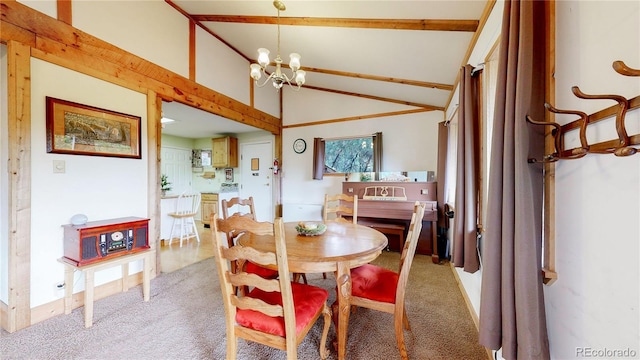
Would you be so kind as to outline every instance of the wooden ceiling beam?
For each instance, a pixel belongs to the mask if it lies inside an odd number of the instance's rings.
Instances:
[[[306,88],[321,91],[351,96],[369,99],[388,102],[404,105],[417,107],[425,109],[430,111],[433,110],[444,110],[443,107],[426,104],[418,103],[402,100],[393,99],[363,94],[344,91],[313,86],[307,85],[306,84],[302,87]]]
[[[453,85],[430,82],[425,82],[421,81],[380,76],[349,72],[340,71],[317,68],[309,67],[302,67],[302,69],[308,72],[312,72],[333,75],[349,77],[388,82],[396,83],[421,87],[432,88],[449,91],[453,91]],[[287,67],[289,66],[283,63],[282,67]]]
[[[334,27],[372,29],[407,30],[453,31],[474,32],[478,29],[479,20],[449,20],[417,19],[413,20],[405,19],[368,19],[346,18],[323,18],[301,17],[279,17],[280,25],[305,26]],[[191,17],[197,21],[227,22],[232,23],[269,24],[278,24],[278,17],[268,16],[248,16],[226,15],[196,15],[192,14]]]
[[[282,126],[283,129],[319,125],[342,122],[359,120],[376,118],[387,117],[399,116],[408,114],[412,114],[425,112],[432,111],[432,109],[419,108],[419,109],[406,110],[400,111],[381,113],[367,115],[363,115],[343,118],[317,121],[287,125]]]

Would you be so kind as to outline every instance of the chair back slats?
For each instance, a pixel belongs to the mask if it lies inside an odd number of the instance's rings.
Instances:
[[[267,279],[263,278],[258,275],[250,273],[242,272],[237,273],[230,273],[227,275],[230,283],[234,286],[252,286],[257,287],[267,292],[280,291],[279,282],[275,279]]]
[[[334,220],[339,221],[345,221],[344,216],[351,216],[352,218],[351,222],[357,225],[357,216],[358,200],[357,195],[351,196],[340,193],[339,194],[331,195],[325,194],[325,198],[323,208],[323,221],[330,221]]]
[[[240,297],[234,295],[231,300],[231,303],[236,307],[240,309],[258,311],[266,315],[273,317],[281,317],[285,316],[283,307],[279,305],[275,305],[269,304],[259,299],[248,297]]]
[[[226,219],[219,219],[215,213],[213,223],[217,238],[221,236],[220,232],[226,233],[232,231],[243,233],[250,232],[257,235],[275,235],[276,245],[276,253],[266,252],[261,252],[255,249],[238,245],[228,248],[226,242],[216,241],[216,251],[225,262],[248,261],[261,265],[270,266],[277,265],[279,279],[265,279],[255,274],[251,274],[241,271],[234,273],[230,266],[223,269],[224,273],[220,280],[229,285],[229,289],[246,286],[253,288],[258,288],[266,292],[282,292],[283,305],[271,305],[259,300],[244,296],[239,296],[232,292],[228,295],[229,305],[234,308],[247,309],[261,312],[269,316],[284,316],[286,329],[291,321],[295,340],[295,311],[293,305],[291,285],[286,253],[286,247],[284,237],[284,226],[281,218],[277,218],[274,224],[267,222],[257,222],[250,218],[242,216],[232,216]]]
[[[224,249],[223,252],[224,257],[231,261],[235,261],[241,259],[248,260],[258,264],[267,266],[271,265],[276,266],[276,258],[275,254],[271,253],[264,253],[259,251],[252,248],[239,246],[235,246],[228,249]]]
[[[242,199],[238,197],[235,197],[228,200],[223,199],[221,203],[222,213],[222,218],[226,219],[233,215],[246,216],[255,219],[255,210],[253,196],[246,199]],[[237,211],[231,213],[230,211],[235,205]]]
[[[178,198],[176,202],[176,207],[175,214],[180,215],[195,215],[198,211],[200,204],[200,193],[196,193],[190,194],[182,193]]]
[[[410,270],[414,257],[418,241],[422,227],[422,221],[425,210],[425,205],[416,201],[414,205],[414,209],[408,231],[406,240],[402,251],[400,260],[399,277],[398,285],[396,291],[401,291],[404,293]]]
[[[301,319],[302,330],[296,332],[296,321],[293,290],[286,251],[284,224],[282,218],[276,218],[273,224],[266,222],[258,222],[245,216],[231,216],[226,219],[220,219],[217,213],[212,216],[212,232],[214,236],[214,251],[225,311],[227,359],[237,358],[237,338],[241,338],[277,348],[287,352],[287,360],[297,360],[297,348],[319,317],[324,316],[324,326],[319,350],[321,359],[326,359],[327,355],[325,346],[331,320],[331,312],[326,303],[329,294],[324,290],[310,285],[296,284],[296,301],[304,312],[316,311],[309,319]],[[275,243],[275,252],[263,252],[248,246],[236,245],[231,247],[227,241],[224,234],[234,231],[243,236],[253,233],[259,236],[272,235]],[[258,275],[241,270],[236,272],[232,264],[242,262],[249,262],[271,268],[277,267],[278,279],[264,278]],[[250,287],[251,291],[236,293],[235,289]]]

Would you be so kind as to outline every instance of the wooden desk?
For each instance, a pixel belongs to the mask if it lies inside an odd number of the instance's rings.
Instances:
[[[122,266],[122,291],[124,292],[128,290],[129,263],[138,260],[143,260],[143,280],[142,284],[143,290],[143,301],[149,301],[150,293],[150,281],[151,265],[155,258],[155,250],[150,249],[130,254],[121,256],[111,259],[82,266],[78,266],[68,259],[63,257],[57,260],[65,265],[65,295],[64,299],[65,309],[65,314],[70,314],[72,310],[72,301],[74,277],[74,271],[82,271],[85,275],[84,308],[85,327],[92,327],[94,292],[94,272],[116,266]]]
[[[338,289],[338,328],[336,329],[338,337],[338,359],[344,359],[346,354],[347,333],[350,309],[351,289],[351,282],[350,269],[370,262],[378,257],[387,245],[387,238],[380,232],[365,226],[350,223],[328,222],[326,232],[319,236],[308,237],[298,235],[295,229],[297,222],[287,222],[285,226],[285,236],[289,269],[293,273],[312,273],[335,272]],[[275,244],[272,236],[259,236],[251,234],[245,234],[238,239],[238,244],[253,247],[259,250],[275,252]]]

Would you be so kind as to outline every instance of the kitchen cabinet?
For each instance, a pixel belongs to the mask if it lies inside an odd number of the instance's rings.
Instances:
[[[210,228],[210,217],[211,215],[219,212],[219,198],[217,193],[201,193],[201,220],[205,228]]]
[[[237,138],[233,137],[212,138],[212,166],[216,168],[229,168],[238,167],[238,147]]]

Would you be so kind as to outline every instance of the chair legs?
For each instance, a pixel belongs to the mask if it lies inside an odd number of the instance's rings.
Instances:
[[[404,337],[404,329],[410,330],[410,327],[406,311],[403,306],[402,310],[402,314],[398,314],[396,308],[396,312],[394,315],[394,325],[397,344],[398,349],[403,360],[408,360],[408,355],[406,349]]]
[[[321,359],[324,360],[327,358],[327,353],[326,342],[330,326],[332,319],[332,312],[330,308],[325,304],[322,312],[324,320],[324,326],[319,350]]]
[[[180,229],[180,247],[182,247],[184,241],[195,235],[198,242],[200,241],[198,230],[195,221],[194,217],[181,217],[179,218],[174,218],[169,238],[169,245],[171,245],[176,227],[176,224]],[[187,229],[184,228],[188,226]]]

